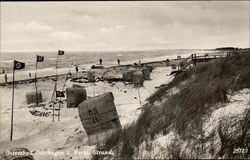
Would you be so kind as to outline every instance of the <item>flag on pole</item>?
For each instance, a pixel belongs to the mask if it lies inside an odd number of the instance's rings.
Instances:
[[[65,97],[64,92],[60,91],[56,91],[56,97]]]
[[[41,56],[37,55],[37,62],[41,62],[44,61],[44,56]]]
[[[64,55],[64,51],[60,50],[58,50],[58,55]]]
[[[25,63],[14,60],[14,68],[15,70],[24,69],[25,67]]]
[[[13,128],[14,118],[13,114],[14,110],[14,97],[15,93],[14,95],[15,82],[14,84],[15,80],[15,70],[19,70],[25,68],[25,63],[14,60],[13,73],[13,77],[12,86],[13,84],[12,91],[12,101],[11,116],[11,125],[10,138],[11,142],[13,138]]]

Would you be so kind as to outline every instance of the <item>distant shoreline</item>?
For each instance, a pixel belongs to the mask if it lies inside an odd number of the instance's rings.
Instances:
[[[118,65],[108,66],[106,67],[101,70],[116,69],[121,70],[125,68],[125,69],[129,67],[133,67],[135,65],[131,63],[129,64]],[[141,65],[154,66],[162,66],[164,63],[166,67],[166,60],[156,60],[154,61],[153,61],[141,63]],[[214,49],[215,52],[219,52],[222,54],[226,52],[233,52],[231,53],[237,52],[235,53],[242,52],[246,52],[250,50],[248,49],[230,49],[228,50],[226,49],[222,51],[223,50],[218,50]],[[33,78],[27,78],[29,79],[23,79],[17,80],[16,79],[15,84],[21,84],[34,83],[35,79]],[[54,73],[53,75],[43,76],[36,77],[38,81],[43,80],[43,81],[47,80],[51,80],[55,79],[56,75]],[[182,57],[180,59],[176,59],[176,58],[169,59],[171,64],[171,62],[175,64],[180,62],[186,58]],[[66,78],[69,73],[68,72],[66,73],[60,73],[56,76],[59,78]],[[6,83],[1,81],[0,86],[8,86],[12,84],[14,82],[10,81]],[[78,72],[79,73],[87,73],[88,71],[89,70],[85,70]],[[77,78],[74,73],[70,78]],[[96,71],[100,70],[101,69],[96,69]],[[95,68],[93,71],[95,72]],[[169,66],[171,65],[170,63]]]
[[[156,61],[141,63],[141,65],[154,66],[167,66],[166,64],[166,60],[162,60],[160,61]],[[126,64],[124,65],[118,65],[106,67],[101,70],[115,69],[122,69],[135,66],[134,64]],[[13,83],[18,84],[34,83],[35,81],[34,77],[29,79],[17,80]],[[57,77],[55,75],[49,75],[51,76],[47,76],[37,77],[37,81],[44,80],[52,80]],[[0,83],[0,86],[8,86],[14,84],[12,83],[14,82],[10,81],[6,83]],[[58,74],[57,76],[59,78],[66,78],[69,73],[64,73],[62,74]],[[88,71],[86,70],[85,71],[81,71],[78,73],[87,73]],[[177,61],[177,59],[172,59],[169,61]],[[73,75],[69,78],[74,78],[77,76]],[[101,69],[93,69],[94,72],[98,70],[100,70]],[[178,60],[182,60],[184,58],[182,58]],[[170,66],[169,64],[168,66]]]

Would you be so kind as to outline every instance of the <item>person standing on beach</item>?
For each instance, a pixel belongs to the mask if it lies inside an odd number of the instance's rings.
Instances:
[[[120,59],[117,60],[118,64],[119,66],[120,64]]]
[[[5,70],[3,70],[2,74],[5,74]]]
[[[7,83],[7,74],[5,74],[4,77],[5,79],[5,83]]]
[[[102,59],[101,58],[99,59],[100,65],[102,65]]]
[[[166,65],[167,67],[170,63],[169,59],[166,59]]]
[[[78,70],[79,70],[77,65],[75,66],[76,74],[77,76]]]
[[[31,79],[31,73],[29,71],[29,76]]]

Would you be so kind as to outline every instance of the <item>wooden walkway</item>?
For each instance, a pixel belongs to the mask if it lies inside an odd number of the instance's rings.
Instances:
[[[227,56],[228,55],[222,54],[214,54],[214,53],[212,54],[206,53],[202,55],[192,54],[188,57],[182,61],[180,63],[178,67],[178,70],[174,71],[171,72],[170,75],[176,74],[176,75],[182,72],[187,70],[187,68],[191,66],[195,66],[198,63],[204,62],[208,62],[208,61],[220,58],[223,58]]]
[[[171,72],[170,75],[176,75],[182,72],[187,70],[189,66],[194,66],[198,63],[207,62],[211,60],[222,58],[233,55],[240,54],[245,52],[249,52],[249,50],[237,50],[233,51],[213,53],[198,54],[193,54],[188,57],[179,63],[178,70],[174,71]]]

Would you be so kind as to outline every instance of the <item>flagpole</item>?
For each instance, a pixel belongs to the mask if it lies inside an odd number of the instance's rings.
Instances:
[[[13,81],[12,82],[13,86],[12,91],[12,104],[11,119],[11,126],[10,139],[12,142],[13,136],[13,115],[14,111],[13,113],[14,107],[14,87],[15,73],[15,62],[14,60],[13,69]]]
[[[37,84],[37,67],[38,63],[36,59],[36,67],[35,78],[35,82],[36,96],[36,105],[38,108],[38,97]]]
[[[56,76],[55,89],[56,92],[57,88],[57,84],[58,78],[57,73],[58,75],[58,69],[57,71],[58,67],[59,55],[57,55],[57,59],[56,68]]]
[[[73,62],[72,62],[69,68],[69,70],[66,78],[63,86],[62,90],[63,92],[66,85],[67,79],[70,73],[70,71],[73,65]]]
[[[68,76],[68,75],[70,72],[71,67],[73,64],[73,62],[70,66],[69,71],[66,78],[63,86],[62,91],[63,92],[66,85],[67,80]],[[58,121],[60,121],[60,115],[61,103],[61,99],[63,98],[60,98],[59,103],[59,110],[58,117]]]
[[[51,100],[52,102],[56,89],[57,91],[57,79],[58,81],[57,75],[57,71],[59,58],[59,55],[57,55],[56,69],[56,78],[55,83],[54,90],[52,94]]]
[[[59,57],[59,53],[57,56],[56,69],[56,77],[54,89],[51,99],[51,101],[52,101],[55,93],[57,89],[57,80],[58,80],[57,76],[57,72]],[[52,120],[54,123],[54,115],[55,117],[54,112],[55,108],[55,104],[53,104],[53,120]]]

